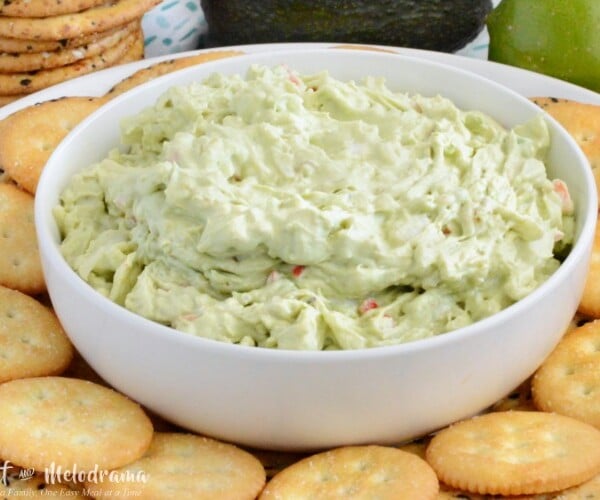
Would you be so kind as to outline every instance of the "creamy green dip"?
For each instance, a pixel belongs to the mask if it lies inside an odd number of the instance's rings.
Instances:
[[[447,332],[494,314],[531,293],[555,271],[573,240],[572,204],[563,181],[548,180],[544,160],[550,137],[542,116],[508,131],[479,111],[461,111],[446,98],[411,95],[390,90],[382,79],[368,78],[362,83],[336,81],[325,72],[302,77],[283,67],[253,67],[245,77],[215,74],[186,88],[172,87],[152,107],[122,122],[122,147],[97,164],[78,172],[62,195],[55,214],[62,236],[61,250],[72,268],[96,290],[135,313],[193,335],[239,344],[288,349],[350,349],[397,344]]]

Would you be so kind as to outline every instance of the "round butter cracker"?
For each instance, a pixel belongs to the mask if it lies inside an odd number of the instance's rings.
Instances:
[[[61,374],[67,367],[73,356],[73,348],[61,325],[53,312],[33,298],[14,290],[0,286],[0,383],[19,378]]]
[[[600,474],[588,481],[575,487],[562,491],[553,498],[553,500],[600,500]]]
[[[597,191],[600,195],[600,106],[566,99],[560,99],[552,97],[535,97],[531,99],[560,123],[569,133],[575,140],[589,160],[596,183]]]
[[[430,441],[430,436],[424,436],[426,437],[419,438],[407,443],[403,443],[402,445],[398,446],[398,449],[414,454],[420,458],[425,459],[426,450],[428,445]]]
[[[514,410],[531,411],[535,411],[536,408],[533,402],[531,391],[531,379],[528,379],[517,387],[507,395],[492,405],[491,410],[496,412]]]
[[[160,76],[188,67],[219,59],[243,55],[243,52],[231,50],[216,50],[195,55],[178,58],[160,62],[137,71],[114,86],[105,94],[105,99],[111,99],[135,87]]]
[[[15,182],[30,193],[34,194],[42,171],[48,159],[56,147],[72,129],[86,117],[101,106],[101,100],[89,97],[66,97],[29,106],[9,116],[0,122],[0,165]]]
[[[44,292],[46,288],[40,258],[34,221],[34,201],[32,196],[10,183],[0,183],[0,285],[32,295]]]
[[[596,226],[589,266],[586,281],[580,302],[578,306],[578,314],[593,318],[600,318],[600,224],[597,224]]]
[[[418,499],[423,500],[438,498],[439,482],[434,472],[426,462],[414,454],[391,447],[371,445],[343,447],[310,456],[284,469],[271,479],[260,496],[260,500],[293,498],[298,499],[375,498],[381,499],[408,500]]]
[[[153,500],[164,500],[195,499],[200,500],[219,499],[254,500],[265,484],[265,472],[260,462],[249,453],[235,446],[204,437],[190,434],[156,432],[149,448],[140,459],[115,471],[118,476],[135,478],[137,473],[143,472],[147,480],[115,482],[108,479],[98,482],[86,484],[88,491],[97,499],[129,496]]]
[[[426,457],[441,481],[453,488],[479,494],[506,495],[541,494],[552,492],[578,485],[590,479],[600,472],[600,431],[583,422],[557,414],[527,411],[508,411],[486,414],[456,423],[440,431],[432,440],[426,452]]]
[[[0,385],[0,420],[3,424],[0,428],[0,456],[19,466],[41,470],[54,466],[70,470],[87,471],[119,468],[136,460],[145,453],[151,442],[153,431],[152,424],[139,405],[114,390],[86,381],[62,377],[38,377],[14,380]]]
[[[533,379],[532,388],[535,405],[543,411],[554,412],[569,416],[590,424],[600,429],[600,320],[595,320],[569,332],[560,342],[554,350],[537,371]]]

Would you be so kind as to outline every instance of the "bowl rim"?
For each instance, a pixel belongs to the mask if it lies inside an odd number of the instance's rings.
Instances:
[[[95,302],[104,314],[114,316],[125,324],[134,324],[144,330],[144,334],[161,338],[169,336],[169,340],[191,348],[200,348],[217,353],[237,353],[242,356],[246,353],[266,359],[278,361],[339,362],[394,356],[434,348],[442,348],[446,345],[491,331],[511,317],[539,301],[546,294],[555,288],[571,274],[581,259],[587,259],[590,246],[594,235],[598,200],[591,169],[585,167],[588,161],[574,139],[557,120],[515,91],[481,75],[437,61],[421,59],[415,55],[369,51],[333,51],[328,48],[313,48],[308,43],[306,49],[288,49],[242,54],[233,58],[219,59],[179,70],[160,76],[131,89],[107,102],[79,123],[54,150],[41,174],[34,202],[34,210],[37,236],[41,254],[59,268],[62,277],[84,300]],[[326,54],[330,57],[354,59],[358,57],[395,59],[396,63],[405,60],[425,66],[441,68],[465,78],[483,82],[501,93],[508,94],[526,107],[544,114],[545,118],[568,144],[579,161],[577,166],[585,181],[587,204],[581,207],[579,217],[583,217],[583,222],[570,252],[554,273],[527,296],[496,313],[467,326],[436,335],[399,344],[330,351],[300,350],[239,345],[195,335],[177,330],[141,316],[115,303],[101,294],[79,276],[63,258],[51,229],[44,221],[51,221],[55,228],[54,216],[46,216],[47,211],[53,212],[45,179],[53,176],[59,163],[57,159],[82,130],[88,127],[101,115],[154,87],[161,86],[170,81],[173,87],[182,75],[196,71],[201,67],[206,70],[206,75],[198,78],[204,79],[207,75],[218,71],[220,66],[242,62],[241,73],[250,64],[274,56],[308,54],[319,55]],[[73,169],[74,174],[90,165]],[[49,290],[51,301],[53,293]],[[61,191],[57,189],[57,198]]]

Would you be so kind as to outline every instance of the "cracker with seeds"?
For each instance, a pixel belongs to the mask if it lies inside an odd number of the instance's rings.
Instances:
[[[0,15],[4,16],[34,18],[42,18],[79,12],[104,4],[107,0],[0,0]]]
[[[0,95],[0,107],[11,103],[23,97],[28,94],[24,94],[20,95],[10,95],[8,96]]]
[[[135,87],[160,76],[188,67],[219,59],[243,55],[242,52],[230,50],[217,50],[215,51],[163,61],[137,71],[123,80],[119,82],[108,91],[105,98],[110,99],[119,95]]]
[[[148,481],[115,482],[106,477],[103,481],[85,484],[94,498],[100,498],[129,495],[149,500],[208,499],[223,499],[250,500],[255,498],[265,484],[265,471],[260,462],[249,453],[235,446],[197,435],[178,433],[168,433],[156,432],[149,449],[139,460],[114,472],[119,477],[136,478],[136,473],[143,472]]]
[[[144,58],[144,53],[145,47],[144,42],[144,38],[142,30],[138,30],[134,35],[134,40],[133,42],[125,54],[117,61],[116,65],[125,64],[131,62],[138,61]]]
[[[583,103],[567,99],[561,99],[550,97],[534,97],[533,101],[558,121],[573,137],[589,160],[596,183],[597,189],[600,195],[600,106],[591,104]]]
[[[14,95],[38,91],[55,84],[102,69],[115,65],[128,51],[137,38],[137,33],[131,33],[118,43],[98,55],[81,60],[71,64],[55,68],[41,70],[36,72],[28,72],[0,74],[0,95]]]
[[[63,48],[52,52],[20,53],[0,53],[0,73],[20,73],[55,68],[68,65],[84,59],[96,56],[123,41],[132,31],[121,30],[87,44],[67,49]]]
[[[86,381],[62,377],[38,377],[14,380],[0,385],[0,456],[16,465],[41,470],[54,464],[68,470],[90,471],[96,469],[112,469],[124,466],[140,458],[149,447],[153,432],[152,424],[139,405],[114,390]]]
[[[442,482],[454,488],[480,494],[520,495],[527,494],[543,494],[575,486],[589,480],[600,472],[600,431],[590,425],[572,418],[552,413],[525,411],[506,411],[486,414],[461,421],[442,430],[433,438],[427,449],[426,457]]]
[[[45,291],[45,283],[41,265],[34,222],[34,201],[31,195],[8,183],[0,183],[0,285],[33,295]]]
[[[417,498],[424,500],[438,498],[439,482],[434,472],[426,462],[414,454],[391,447],[371,445],[369,446],[350,446],[335,449],[307,457],[279,472],[267,485],[260,496],[260,500],[289,498],[306,499],[320,498],[327,499],[348,498],[413,499]]]
[[[565,336],[537,371],[533,379],[532,392],[536,406],[543,411],[554,412],[569,416],[588,423],[600,429],[600,320],[595,320],[575,329]]]
[[[0,166],[24,189],[33,194],[36,190],[40,175],[48,159],[54,150],[70,131],[86,117],[101,106],[101,100],[89,97],[66,97],[60,99],[44,102],[26,107],[9,116],[0,122]]]
[[[0,36],[4,37],[34,40],[58,40],[74,38],[84,35],[108,30],[123,25],[140,18],[145,13],[161,2],[161,0],[118,0],[112,3],[105,4],[77,13],[41,18],[0,17]]]
[[[141,29],[141,21],[137,19],[123,26],[118,26],[109,30],[98,32],[94,32],[73,38],[66,38],[58,40],[33,40],[4,37],[0,37],[0,53],[20,53],[18,54],[32,53],[51,52],[79,47],[87,44],[96,42],[100,39],[110,36],[118,32],[129,33]]]
[[[0,183],[8,183],[12,182],[12,181],[6,172],[0,167]]]
[[[67,368],[73,356],[73,348],[69,340],[54,313],[33,298],[14,290],[0,286],[0,383],[19,378],[59,374]]]

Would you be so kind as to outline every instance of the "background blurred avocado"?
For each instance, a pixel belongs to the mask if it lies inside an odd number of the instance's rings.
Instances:
[[[450,52],[457,50],[476,37],[485,24],[485,18],[492,8],[491,0],[315,0],[200,0],[208,25],[207,46],[276,42],[329,42],[378,44],[400,46]]]

